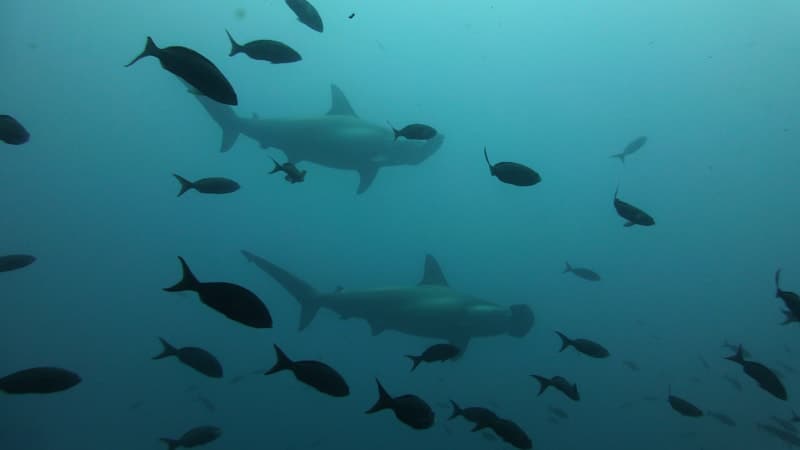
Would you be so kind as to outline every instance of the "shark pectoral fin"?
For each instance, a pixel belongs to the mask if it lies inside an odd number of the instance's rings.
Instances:
[[[448,284],[441,268],[437,260],[431,255],[427,253],[424,268],[423,279],[417,285],[433,285],[448,286]]]
[[[361,194],[367,190],[370,187],[376,176],[378,171],[379,166],[368,166],[362,168],[357,172],[359,172],[360,180],[359,185],[357,190],[357,194]]]
[[[371,334],[372,336],[376,336],[382,333],[386,328],[381,324],[370,320],[369,324],[371,329]]]
[[[358,117],[344,94],[338,86],[331,84],[331,94],[332,98],[331,105],[328,115],[345,115],[354,117]]]

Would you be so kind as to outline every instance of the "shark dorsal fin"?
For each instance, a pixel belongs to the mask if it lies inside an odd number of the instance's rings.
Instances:
[[[448,286],[447,281],[438,262],[432,255],[428,254],[426,257],[423,277],[419,284],[420,285],[433,285]]]
[[[344,94],[338,86],[331,84],[331,107],[327,115],[343,115],[357,117],[357,116]]]

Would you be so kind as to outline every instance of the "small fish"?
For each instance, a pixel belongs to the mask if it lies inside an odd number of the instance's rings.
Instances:
[[[795,434],[798,432],[798,428],[790,420],[786,420],[773,415],[769,417],[782,428],[787,431]]]
[[[321,362],[312,360],[300,361],[292,361],[278,346],[274,344],[274,348],[276,352],[277,360],[275,364],[265,375],[273,374],[285,370],[291,371],[298,380],[308,385],[325,394],[335,397],[344,397],[349,395],[349,388],[345,380],[336,370]]]
[[[772,370],[760,363],[752,361],[746,361],[742,354],[742,349],[740,345],[737,354],[724,358],[742,365],[744,372],[758,383],[760,387],[774,396],[782,400],[787,400],[788,396],[787,391],[777,376]]]
[[[594,358],[605,358],[611,355],[602,345],[587,339],[571,339],[559,331],[554,332],[561,338],[562,344],[560,351],[561,353],[567,348],[571,346],[581,353]]]
[[[454,358],[461,354],[461,350],[457,347],[451,344],[436,344],[429,347],[419,356],[409,355],[404,355],[414,363],[410,371],[414,371],[421,362],[443,362]]]
[[[556,376],[548,378],[534,374],[530,376],[538,380],[540,384],[539,396],[549,387],[553,387],[565,394],[566,396],[574,401],[579,401],[580,397],[577,386],[577,384],[571,383],[568,380],[561,376]]]
[[[490,170],[490,174],[498,178],[501,182],[517,186],[532,186],[541,182],[541,176],[534,170],[524,165],[513,162],[502,162],[492,165],[488,157],[487,149],[484,146],[484,155]]]
[[[348,17],[348,19],[352,19],[354,18],[356,14],[355,13],[351,13]]]
[[[793,433],[788,432],[780,428],[770,425],[757,423],[757,428],[780,439],[789,446],[796,446],[800,447],[800,436],[798,436]]]
[[[426,402],[417,396],[409,394],[396,397],[390,396],[383,387],[380,382],[376,379],[379,394],[379,398],[375,404],[368,410],[364,413],[371,414],[386,409],[391,409],[398,420],[414,429],[427,429],[433,426],[435,418],[434,412]]]
[[[46,394],[64,391],[73,387],[80,383],[82,379],[79,375],[71,371],[65,369],[53,367],[36,367],[19,371],[0,378],[0,390],[9,394]]]
[[[684,416],[691,417],[700,417],[704,415],[702,411],[693,404],[686,400],[671,394],[671,387],[669,387],[668,401],[670,405],[675,411]]]
[[[226,30],[227,36],[229,37],[231,48],[229,56],[233,56],[242,52],[252,59],[266,61],[276,64],[290,63],[302,60],[301,55],[296,51],[287,45],[281,42],[273,40],[256,40],[243,45],[238,44],[234,39],[228,30]]]
[[[307,171],[305,170],[300,171],[293,163],[289,162],[282,164],[271,158],[274,163],[274,167],[270,173],[271,174],[283,171],[282,172],[286,173],[285,180],[293,184],[303,182]]]
[[[150,56],[156,57],[160,62],[162,67],[185,81],[204,95],[218,102],[229,105],[238,105],[238,99],[233,87],[218,68],[209,60],[197,52],[185,47],[177,46],[158,48],[152,39],[148,35],[145,50],[124,67],[129,67],[141,59]]]
[[[216,407],[212,401],[205,397],[201,395],[197,395],[196,400],[197,401],[203,405],[207,410],[211,412],[215,412],[217,408]]]
[[[618,186],[615,191],[613,204],[616,211],[619,213],[617,214],[628,221],[623,225],[626,227],[630,227],[634,225],[647,226],[656,225],[653,217],[637,207],[618,199]]]
[[[600,275],[590,269],[586,268],[577,267],[573,267],[567,262],[565,262],[565,268],[562,273],[571,273],[580,278],[590,281],[600,281],[601,279]]]
[[[706,413],[707,415],[728,426],[736,427],[735,421],[727,415],[723,413],[708,410]]]
[[[619,158],[622,163],[624,163],[626,157],[634,153],[644,146],[647,142],[648,138],[645,136],[641,136],[628,143],[621,153],[616,154],[609,156],[612,158]]]
[[[427,140],[431,139],[437,135],[437,131],[432,127],[422,124],[411,124],[406,126],[399,130],[395,128],[389,123],[389,126],[392,128],[395,142],[400,136],[410,140]]]
[[[176,284],[163,290],[167,292],[175,292],[192,291],[197,293],[204,304],[223,314],[230,319],[254,328],[272,328],[272,318],[267,308],[263,303],[254,293],[243,287],[232,283],[224,282],[200,282],[195,276],[183,258],[178,256],[182,269],[182,279]]]
[[[632,371],[637,372],[641,369],[639,367],[635,362],[628,360],[624,360],[626,361],[622,361],[623,365],[624,365]]]
[[[476,425],[470,430],[474,432],[489,427],[498,417],[495,413],[488,409],[483,407],[473,407],[461,408],[457,403],[452,400],[450,400],[453,410],[448,420],[451,420],[457,417],[463,417],[467,420],[474,423]]]
[[[160,440],[168,446],[168,450],[173,450],[179,447],[184,447],[188,448],[200,446],[215,441],[221,436],[222,432],[220,428],[213,426],[201,426],[192,429],[183,434],[179,439],[161,438]]]
[[[188,180],[176,174],[172,175],[178,180],[181,185],[181,189],[177,195],[179,197],[189,190],[194,189],[201,193],[212,194],[227,194],[237,191],[241,186],[233,180],[219,177],[205,178],[200,179],[194,182]]]
[[[556,416],[561,419],[566,419],[569,417],[567,413],[563,410],[557,407],[551,406],[553,405],[548,405],[548,410],[552,415]]]
[[[296,15],[298,20],[313,30],[321,33],[324,29],[323,23],[321,17],[314,6],[306,0],[286,0],[286,3]]]
[[[20,123],[13,117],[9,115],[0,115],[0,141],[13,145],[20,145],[29,141],[30,135],[23,125]]]
[[[490,426],[497,436],[514,447],[523,450],[532,449],[532,442],[528,435],[513,421],[505,419],[496,419]]]
[[[222,378],[223,374],[223,368],[217,359],[210,353],[202,348],[194,347],[184,347],[179,349],[173,346],[164,339],[159,337],[159,339],[163,347],[162,352],[151,359],[155,360],[162,359],[167,357],[176,356],[180,362],[202,374],[212,378]]]
[[[13,254],[11,255],[0,256],[0,272],[4,272],[17,270],[25,267],[30,265],[36,261],[36,257],[31,255],[21,254]]]

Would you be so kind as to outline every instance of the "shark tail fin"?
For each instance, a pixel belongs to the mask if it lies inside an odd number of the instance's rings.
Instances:
[[[311,322],[321,307],[319,300],[319,294],[310,284],[271,262],[248,251],[242,249],[242,253],[248,261],[253,263],[260,269],[269,275],[293,296],[301,306],[301,315],[299,325],[299,330],[304,330]]]
[[[276,354],[277,360],[273,367],[264,374],[267,375],[273,374],[280,371],[287,370],[291,370],[293,366],[293,361],[275,344],[273,344]]]
[[[561,338],[562,344],[561,349],[558,351],[562,352],[572,344],[572,342],[567,336],[560,332],[559,331],[555,331],[556,334]]]
[[[177,349],[169,343],[163,338],[159,337],[159,339],[163,347],[163,349],[161,353],[153,357],[154,360],[176,355],[177,355]]]
[[[364,413],[370,414],[386,409],[393,409],[393,399],[383,387],[378,379],[376,381],[378,388],[379,397],[375,404],[371,408]]]
[[[242,124],[242,119],[236,114],[231,106],[217,102],[199,93],[187,83],[183,83],[187,86],[189,93],[193,94],[210,116],[222,129],[222,139],[220,149],[221,152],[226,152],[232,148],[241,132]]]
[[[410,370],[410,371],[414,371],[422,361],[422,357],[418,356],[410,355],[404,355],[411,360],[413,364],[411,369]]]

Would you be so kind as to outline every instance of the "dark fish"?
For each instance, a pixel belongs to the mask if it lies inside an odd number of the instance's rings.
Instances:
[[[348,17],[348,19],[352,19],[354,18],[356,14],[355,13],[351,13]]]
[[[231,44],[231,48],[229,56],[233,56],[239,53],[243,53],[253,59],[267,61],[276,64],[297,62],[302,59],[301,55],[289,46],[281,42],[272,40],[256,40],[243,45],[238,44],[234,39],[230,33],[226,30],[228,36]]]
[[[231,84],[213,63],[203,56],[195,51],[185,47],[177,46],[167,47],[162,49],[157,47],[152,38],[148,36],[145,48],[142,53],[124,67],[129,67],[144,57],[151,56],[158,58],[163,68],[181,78],[204,95],[223,104],[234,105],[238,104],[237,96]]]
[[[419,356],[409,355],[404,355],[408,358],[411,359],[413,363],[411,371],[414,371],[421,362],[437,362],[435,361],[443,362],[454,358],[460,354],[461,350],[457,347],[451,344],[436,344],[429,347]]]
[[[790,421],[772,415],[770,418],[772,420],[776,423],[782,428],[787,431],[795,434],[798,432],[798,428]]]
[[[0,256],[0,272],[4,272],[16,270],[23,268],[31,264],[36,261],[36,257],[31,255],[21,254],[13,254],[11,255]]]
[[[293,361],[287,357],[285,353],[276,345],[274,345],[277,358],[275,365],[268,371],[264,375],[268,375],[285,370],[291,370],[298,380],[314,388],[323,393],[336,397],[344,397],[349,395],[349,387],[341,375],[335,370],[329,366],[321,362],[312,360],[300,361]]]
[[[785,312],[786,315],[786,319],[783,324],[800,321],[800,297],[797,293],[789,291],[784,291],[780,289],[780,279],[781,269],[777,269],[775,275],[776,297],[782,299],[789,312]]]
[[[449,400],[452,405],[453,411],[448,420],[451,420],[460,416],[475,424],[471,431],[477,431],[490,426],[492,422],[498,418],[496,414],[487,408],[481,407],[473,407],[461,408],[455,401]]]
[[[635,225],[650,226],[655,224],[654,219],[648,214],[642,210],[630,204],[618,199],[618,186],[615,191],[613,204],[619,216],[620,216],[628,221],[623,226],[628,227]]]
[[[215,412],[216,411],[216,407],[214,403],[209,399],[203,396],[199,395],[195,399],[202,404],[207,410],[211,412]]]
[[[297,16],[298,20],[310,28],[318,32],[323,32],[324,29],[322,20],[319,14],[313,5],[306,0],[286,0],[286,3]]]
[[[20,145],[28,142],[30,135],[28,131],[16,119],[9,115],[0,115],[0,141],[13,145]]]
[[[712,411],[707,411],[706,414],[711,417],[724,424],[733,427],[737,426],[736,425],[735,421],[727,415],[723,413]]]
[[[742,354],[742,349],[740,345],[737,354],[724,358],[742,365],[744,372],[758,383],[760,387],[774,396],[782,400],[787,400],[788,396],[787,391],[775,373],[767,367],[757,362],[745,360]]]
[[[570,383],[568,380],[560,376],[555,376],[551,378],[547,378],[534,374],[530,376],[538,380],[540,384],[540,389],[538,395],[541,395],[547,388],[551,386],[559,390],[572,400],[577,401],[581,399],[578,391],[577,384]]]
[[[162,289],[168,292],[192,291],[197,293],[203,303],[235,321],[254,328],[272,328],[272,319],[270,313],[263,303],[254,293],[243,287],[235,284],[224,282],[201,282],[196,278],[183,258],[178,257],[182,267],[182,279],[172,287]]]
[[[434,128],[427,125],[414,123],[406,126],[399,130],[394,128],[391,124],[389,124],[393,131],[394,135],[394,140],[397,140],[400,136],[410,140],[427,140],[431,139],[437,135],[437,132]]]
[[[549,405],[548,406],[548,410],[552,415],[556,416],[561,419],[566,419],[568,418],[568,414],[563,410],[559,408]]]
[[[82,381],[81,377],[75,373],[65,369],[53,367],[37,367],[19,371],[0,378],[0,390],[10,394],[42,394],[53,393],[63,391],[71,388],[78,384]]]
[[[416,429],[427,429],[433,426],[435,416],[433,411],[425,401],[414,395],[408,394],[396,397],[391,397],[385,390],[379,381],[376,379],[379,395],[379,399],[365,414],[371,414],[386,409],[391,409],[399,420],[410,427]]]
[[[181,188],[177,196],[181,196],[189,190],[194,189],[201,193],[212,194],[225,194],[235,192],[241,187],[236,181],[221,177],[203,178],[193,182],[186,179],[176,174],[172,175],[181,183]]]
[[[618,158],[624,163],[626,157],[634,153],[644,146],[647,142],[647,136],[641,136],[628,143],[621,153],[616,154],[609,156],[612,158]]]
[[[757,423],[757,428],[780,439],[785,443],[790,446],[796,446],[800,447],[800,436],[798,436],[793,433],[788,432],[780,428],[770,425]]]
[[[601,277],[595,272],[587,268],[573,267],[567,262],[565,262],[565,268],[562,273],[571,273],[580,278],[590,281],[600,281]]]
[[[163,347],[162,352],[151,359],[156,360],[172,356],[176,356],[180,362],[209,377],[216,378],[221,378],[223,375],[223,368],[216,358],[210,353],[202,348],[192,347],[184,347],[179,349],[173,346],[164,339],[159,337]]]
[[[513,421],[505,419],[496,419],[490,426],[497,436],[503,440],[516,448],[525,450],[532,449],[532,442],[528,435]]]
[[[670,405],[675,411],[684,416],[691,417],[700,417],[704,415],[702,411],[693,404],[686,400],[671,394],[671,387],[669,390],[668,401]]]
[[[560,352],[571,346],[575,348],[579,352],[588,356],[596,358],[606,358],[611,354],[603,346],[593,341],[586,339],[571,339],[559,331],[554,332],[561,338],[562,344]]]
[[[285,180],[293,184],[304,181],[304,178],[307,172],[306,170],[299,170],[293,163],[289,162],[282,164],[278,163],[276,160],[272,159],[274,163],[274,167],[270,174],[272,174],[283,171],[282,172],[286,173]]]
[[[188,431],[178,439],[161,438],[160,440],[166,444],[167,444],[169,450],[173,450],[179,447],[184,447],[188,448],[200,446],[214,441],[220,437],[223,431],[219,428],[214,426],[200,426]]]
[[[639,366],[634,362],[629,360],[622,361],[622,363],[632,371],[637,372],[640,370]]]
[[[537,172],[527,166],[513,162],[502,162],[492,165],[489,160],[486,147],[484,147],[484,154],[486,161],[489,166],[491,175],[496,177],[502,182],[518,186],[532,186],[540,182],[541,178]]]

